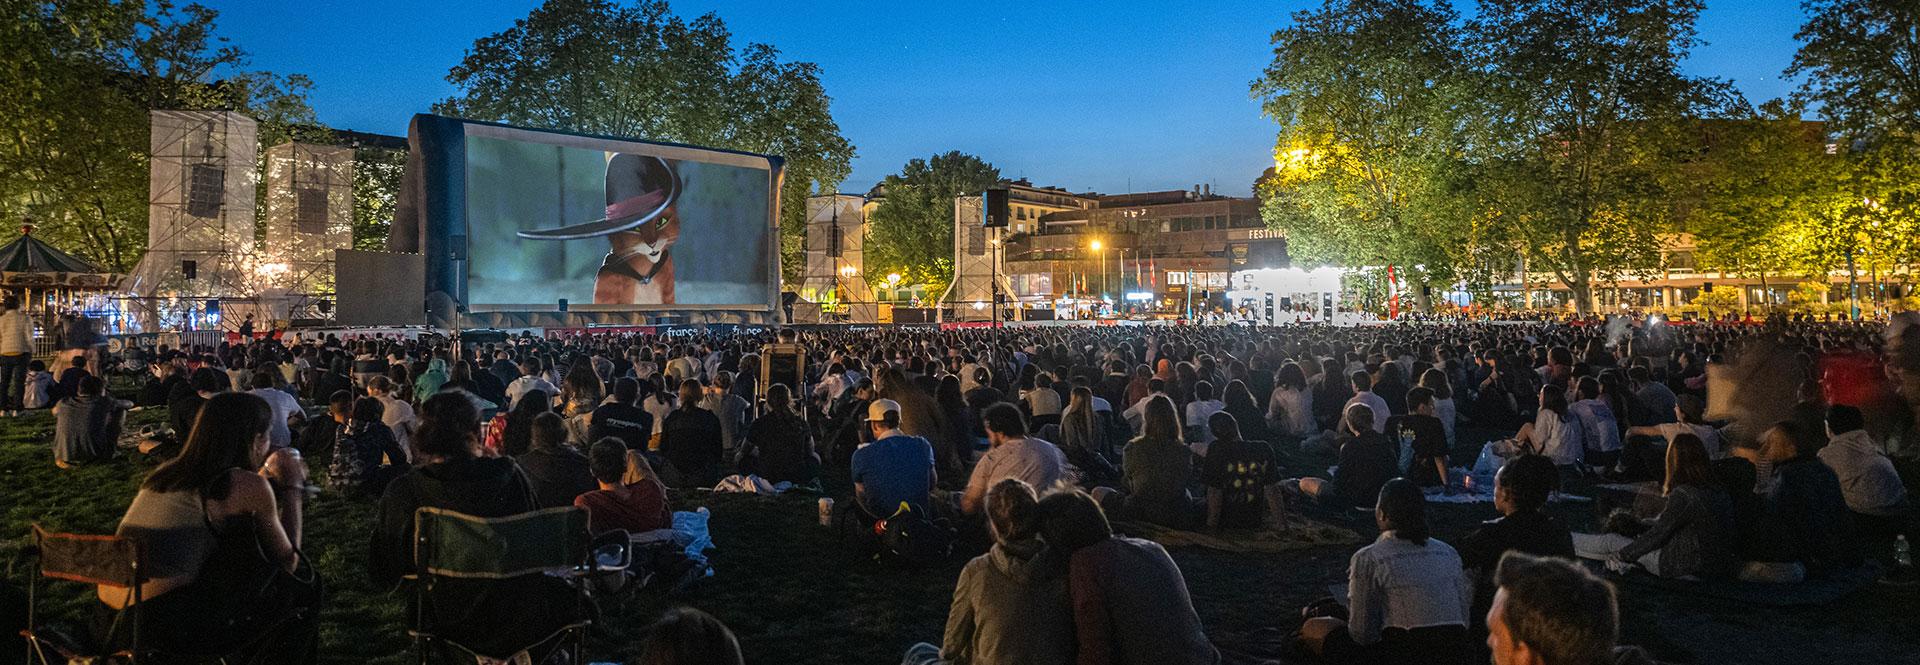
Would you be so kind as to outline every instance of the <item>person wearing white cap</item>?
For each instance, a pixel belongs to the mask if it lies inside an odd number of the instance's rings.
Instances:
[[[885,518],[895,513],[903,502],[925,511],[936,480],[932,447],[926,438],[907,435],[900,431],[900,405],[891,399],[876,399],[868,405],[867,423],[874,441],[857,449],[852,456],[852,478],[858,503],[873,519]]]

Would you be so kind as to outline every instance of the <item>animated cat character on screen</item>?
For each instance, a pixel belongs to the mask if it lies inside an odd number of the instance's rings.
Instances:
[[[675,304],[675,285],[672,246],[678,241],[681,230],[676,203],[684,187],[670,159],[616,152],[608,161],[605,179],[605,213],[601,219],[554,229],[517,231],[520,238],[546,240],[570,240],[607,237],[611,247],[595,277],[594,304]]]

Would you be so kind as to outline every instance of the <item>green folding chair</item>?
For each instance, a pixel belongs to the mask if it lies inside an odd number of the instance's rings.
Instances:
[[[582,650],[589,622],[581,610],[580,618],[508,653],[484,653],[434,631],[428,612],[438,583],[448,580],[497,581],[502,583],[532,576],[551,576],[565,579],[572,587],[581,609],[587,604],[585,585],[578,583],[581,577],[601,571],[590,555],[590,541],[586,511],[573,507],[559,507],[496,518],[484,518],[437,508],[420,508],[415,515],[415,530],[415,621],[409,633],[415,640],[421,663],[428,663],[435,644],[451,646],[470,655],[503,660],[571,637],[571,659],[577,665],[582,662]],[[502,621],[515,621],[519,617],[498,617]]]
[[[37,573],[29,578],[27,627],[19,633],[28,642],[30,662],[40,665],[64,665],[71,662],[118,658],[133,661],[143,652],[140,641],[141,584],[147,581],[142,552],[136,541],[119,536],[89,535],[49,532],[37,524],[32,527],[32,544],[24,553],[37,559]],[[105,639],[99,644],[87,644],[42,625],[39,610],[42,577],[53,580],[131,589],[131,603],[115,617],[113,625],[116,632],[122,623],[130,623],[131,636],[125,648],[113,649]]]

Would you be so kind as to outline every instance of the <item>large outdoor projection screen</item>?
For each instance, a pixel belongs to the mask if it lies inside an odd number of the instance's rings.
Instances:
[[[778,157],[624,139],[535,130],[424,115],[415,117],[413,145],[420,159],[421,217],[417,250],[429,257],[428,300],[441,293],[471,311],[551,311],[564,299],[573,310],[727,310],[772,312],[778,300],[778,197],[782,163]]]

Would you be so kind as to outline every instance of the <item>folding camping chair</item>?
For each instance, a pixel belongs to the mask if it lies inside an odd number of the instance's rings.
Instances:
[[[141,584],[147,581],[141,549],[134,540],[116,536],[71,534],[50,532],[36,524],[32,528],[33,544],[24,552],[37,560],[38,573],[29,577],[27,626],[20,634],[28,643],[30,662],[40,665],[63,665],[72,661],[117,657],[133,661],[142,653],[140,641]],[[81,644],[72,637],[49,630],[39,622],[40,581],[42,577],[80,583],[131,589],[131,603],[116,616],[113,624],[115,632],[123,622],[130,622],[131,636],[125,648],[112,650],[109,639],[97,644]]]
[[[471,655],[503,660],[567,637],[572,637],[571,662],[579,665],[589,622],[581,610],[579,618],[528,644],[516,645],[514,653],[480,653],[471,647],[437,633],[428,616],[438,582],[449,580],[487,580],[501,582],[543,575],[563,578],[573,589],[579,608],[587,606],[586,578],[626,567],[626,552],[594,554],[590,542],[585,511],[574,507],[559,507],[496,518],[484,518],[436,508],[420,508],[415,515],[415,611],[414,624],[409,630],[424,665],[435,643],[451,646]]]

